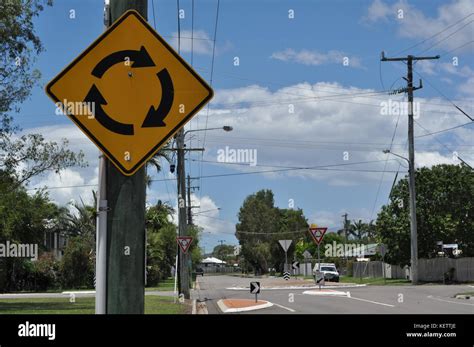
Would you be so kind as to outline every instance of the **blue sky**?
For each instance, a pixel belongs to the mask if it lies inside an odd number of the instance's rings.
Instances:
[[[192,183],[201,187],[193,196],[193,204],[202,206],[195,221],[204,228],[202,245],[208,252],[221,240],[236,244],[233,234],[239,208],[246,196],[264,188],[274,190],[276,206],[287,208],[291,198],[296,208],[302,208],[309,221],[334,230],[340,228],[344,211],[353,219],[375,219],[380,206],[386,203],[396,170],[406,171],[395,159],[381,152],[392,144],[393,151],[403,155],[406,151],[406,116],[381,114],[382,102],[405,100],[403,94],[389,95],[380,91],[404,86],[405,65],[401,63],[380,63],[380,51],[385,50],[388,56],[399,54],[441,55],[441,60],[415,64],[415,81],[423,77],[425,87],[414,94],[422,110],[417,123],[432,133],[467,123],[469,119],[456,110],[448,98],[472,116],[474,89],[473,44],[466,44],[474,38],[474,3],[470,1],[284,1],[240,1],[220,0],[212,83],[216,95],[208,110],[204,109],[187,126],[188,130],[233,125],[231,134],[221,131],[195,132],[190,144],[194,147],[207,147],[202,162],[199,154],[192,154],[186,168],[192,177],[244,173],[282,167],[299,167],[337,165],[326,169],[337,170],[369,170],[374,172],[346,171],[296,170],[284,172],[203,178]],[[37,131],[54,140],[68,136],[72,149],[85,151],[89,164],[87,169],[71,168],[59,175],[48,174],[30,183],[30,187],[67,187],[50,189],[51,197],[61,205],[72,199],[88,199],[97,181],[97,149],[64,117],[55,115],[54,105],[44,92],[44,86],[103,32],[103,5],[101,1],[56,0],[54,6],[46,9],[35,22],[37,32],[46,50],[38,58],[36,67],[42,72],[41,85],[35,88],[30,99],[24,103],[16,119],[25,132]],[[474,164],[473,124],[416,140],[418,166],[457,162],[452,152],[456,151],[467,162]],[[193,67],[210,83],[217,0],[195,0]],[[150,0],[148,20],[165,39],[176,47],[177,27],[177,1],[155,0],[155,19]],[[165,164],[164,172],[151,174],[156,180],[149,193],[148,203],[161,199],[176,205],[176,182]],[[192,0],[180,0],[185,16],[181,21],[181,56],[191,63],[190,40],[192,25]],[[257,152],[257,167],[245,163],[218,163],[218,152],[227,146],[231,149],[247,149]],[[417,125],[415,136],[425,135],[425,130]],[[239,66],[233,65],[238,56]],[[69,18],[73,10],[76,18]]]

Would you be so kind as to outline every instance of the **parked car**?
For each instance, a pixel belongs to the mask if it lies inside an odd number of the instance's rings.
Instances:
[[[204,276],[204,272],[202,268],[196,268],[195,272],[197,276],[198,275]]]
[[[339,273],[336,268],[335,264],[331,263],[321,263],[321,270],[320,270],[324,275],[324,280],[326,281],[339,282]],[[313,274],[316,275],[316,271],[318,271],[318,264],[316,264],[313,270]]]

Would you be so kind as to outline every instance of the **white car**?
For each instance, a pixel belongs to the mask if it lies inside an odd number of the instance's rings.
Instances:
[[[321,263],[321,267],[320,271],[324,274],[324,280],[327,281],[339,282],[339,273],[334,263]],[[313,275],[316,275],[316,273],[319,269],[317,264],[316,264],[313,269]]]

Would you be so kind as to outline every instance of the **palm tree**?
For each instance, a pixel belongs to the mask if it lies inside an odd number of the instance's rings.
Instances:
[[[375,239],[376,227],[375,222],[376,221],[372,220],[367,224],[366,223],[367,231],[366,229],[368,239],[369,241],[373,241]]]
[[[348,230],[349,234],[356,238],[360,241],[364,236],[364,235],[366,232],[366,225],[368,225],[361,220],[357,220],[359,221],[353,221],[350,226]]]
[[[165,159],[168,163],[172,162],[171,147],[169,142],[164,146],[149,160],[148,161],[146,165],[147,172],[149,167],[154,167],[158,173],[161,171],[162,167],[162,159]],[[147,173],[145,178],[148,189],[151,185],[151,178]]]
[[[165,202],[164,204],[161,200],[158,200],[157,204],[148,208],[146,212],[146,222],[147,228],[151,231],[158,231],[164,226],[172,224],[168,219],[168,216],[170,216],[174,213],[174,209],[169,205]]]
[[[63,218],[63,222],[67,233],[71,235],[78,236],[82,236],[94,238],[96,229],[97,205],[97,195],[95,191],[92,191],[94,204],[92,205],[86,205],[81,197],[81,205],[74,201],[73,206],[76,212],[67,211]]]

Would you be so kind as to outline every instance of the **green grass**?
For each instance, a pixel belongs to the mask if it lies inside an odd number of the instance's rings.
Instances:
[[[157,286],[151,287],[147,287],[146,286],[145,291],[173,291],[174,289],[174,278],[169,278],[165,280],[164,280],[157,285]]]
[[[390,279],[388,278],[384,280],[384,278],[362,278],[362,282],[359,277],[344,276],[340,276],[340,282],[345,283],[365,284],[370,285],[403,285],[412,283],[408,280],[404,279]]]
[[[5,299],[0,299],[0,314],[94,314],[95,308],[95,298],[91,297],[85,298],[77,298],[74,303],[69,302],[69,298],[61,298]],[[173,303],[173,298],[169,297],[153,296],[145,296],[145,314],[183,314],[189,312],[189,306],[185,304]]]

